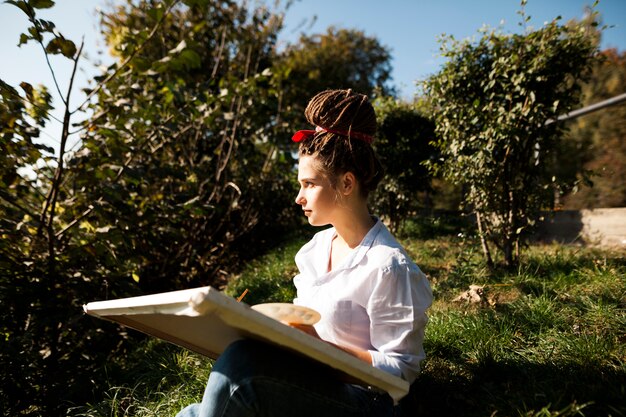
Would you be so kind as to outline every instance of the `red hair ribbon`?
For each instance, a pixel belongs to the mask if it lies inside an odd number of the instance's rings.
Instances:
[[[358,132],[329,129],[317,126],[315,130],[300,130],[295,133],[292,138],[292,141],[299,142],[312,136],[316,133],[321,132],[326,132],[340,135],[365,141],[366,143],[371,144],[373,140],[372,136],[362,133]]]

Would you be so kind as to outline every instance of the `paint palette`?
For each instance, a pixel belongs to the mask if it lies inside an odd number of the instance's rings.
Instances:
[[[278,321],[286,323],[312,325],[318,322],[322,316],[316,311],[307,307],[286,303],[265,303],[252,306],[251,308],[261,313]]]

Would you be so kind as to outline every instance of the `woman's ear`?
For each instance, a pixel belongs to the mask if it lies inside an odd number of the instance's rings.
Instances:
[[[340,193],[346,196],[352,194],[355,190],[357,186],[357,181],[355,175],[349,171],[341,175],[340,180]]]

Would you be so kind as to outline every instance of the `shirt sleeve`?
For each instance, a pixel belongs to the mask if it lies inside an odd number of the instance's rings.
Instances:
[[[370,333],[371,343],[374,349],[370,351],[373,366],[397,376],[401,377],[410,383],[414,381],[420,370],[420,363],[425,357],[423,348],[424,332],[427,321],[426,311],[432,301],[432,293],[427,279],[418,267],[413,264],[401,264],[394,265],[380,271],[367,306],[368,313],[370,317]]]

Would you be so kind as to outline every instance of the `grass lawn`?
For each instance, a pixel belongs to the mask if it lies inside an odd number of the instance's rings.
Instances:
[[[423,364],[423,371],[406,402],[415,416],[626,416],[626,253],[560,245],[534,245],[527,249],[518,270],[492,273],[485,267],[475,238],[452,234],[432,239],[421,239],[414,233],[401,239],[416,262],[430,278],[436,301],[429,312],[430,320],[426,333],[425,348],[428,358]],[[134,357],[126,359],[128,385],[110,387],[104,402],[70,409],[70,415],[93,416],[172,416],[186,404],[200,400],[211,364],[209,360],[171,345],[149,339],[138,347]],[[234,297],[249,289],[244,301],[250,304],[272,301],[290,301],[295,294],[290,280],[296,272],[293,256],[306,239],[299,239],[248,264],[240,275],[231,280],[226,292]],[[471,285],[481,285],[479,302],[453,301]]]
[[[436,298],[425,340],[425,348],[429,357],[412,394],[415,415],[502,416],[553,416],[557,415],[612,416],[626,416],[626,262],[624,254],[561,246],[533,246],[527,252],[520,267],[515,271],[490,274],[477,255],[478,247],[461,239],[441,239],[432,241],[407,241],[408,249],[430,276]],[[472,284],[483,286],[482,300],[476,303],[452,301]]]

